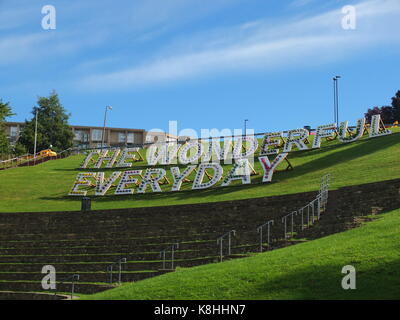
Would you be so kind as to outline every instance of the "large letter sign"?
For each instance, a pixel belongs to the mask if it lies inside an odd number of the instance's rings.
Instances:
[[[236,162],[231,170],[224,180],[221,186],[226,186],[230,185],[231,182],[235,180],[241,180],[242,184],[249,184],[251,183],[250,178],[250,173],[251,175],[249,161],[246,157],[242,159],[237,159]]]
[[[130,170],[124,172],[115,192],[116,195],[127,194],[133,194],[134,190],[133,188],[126,188],[127,185],[132,184],[136,184],[137,182],[137,178],[132,178],[132,176],[139,175],[141,175],[142,171],[143,170]]]
[[[121,172],[113,172],[110,178],[106,180],[105,180],[104,176],[104,172],[99,172],[97,175],[96,187],[95,194],[97,196],[101,196],[105,195],[114,182],[118,179],[121,174]]]
[[[179,149],[178,157],[181,164],[197,163],[202,155],[203,151],[203,146],[201,142],[197,142],[189,142],[182,146],[180,150]],[[194,149],[195,152],[191,155],[188,156],[188,150],[189,152]]]
[[[324,125],[317,127],[316,132],[313,143],[312,148],[320,148],[321,144],[321,139],[324,138],[332,137],[332,131],[336,130],[336,125],[334,124],[330,124],[328,125]]]
[[[165,177],[166,173],[165,169],[159,168],[155,168],[153,169],[147,169],[145,174],[138,188],[138,193],[145,193],[146,188],[149,184],[150,185],[153,192],[161,192],[161,187],[160,189],[159,181]],[[157,175],[155,176],[157,177],[152,177],[153,174]]]
[[[305,143],[305,140],[308,138],[309,134],[308,130],[304,129],[294,129],[296,130],[291,130],[289,131],[287,140],[282,151],[286,153],[291,151],[293,145],[296,145],[299,150],[307,150],[308,148]]]
[[[173,176],[174,182],[171,191],[179,191],[184,180],[185,179],[195,170],[196,166],[197,165],[189,165],[181,174],[180,171],[179,167],[173,167],[171,168],[171,172]]]
[[[348,126],[348,121],[341,122],[339,130],[338,137],[339,141],[340,141],[344,143],[352,142],[357,140],[363,136],[365,125],[365,118],[362,118],[357,121],[357,124],[355,132],[352,136],[347,136]]]
[[[192,189],[204,189],[209,188],[217,183],[221,178],[223,173],[223,170],[222,166],[218,163],[211,163],[207,164],[200,164],[193,184]],[[206,169],[211,169],[214,171],[214,175],[210,181],[206,182],[201,182],[203,181]]]
[[[75,181],[72,189],[69,194],[69,195],[78,196],[86,196],[87,192],[87,190],[79,190],[79,187],[90,187],[91,185],[91,181],[87,179],[91,178],[96,179],[97,175],[97,173],[91,172],[86,172],[84,173],[79,173],[77,176],[76,181]]]
[[[244,137],[237,139],[234,146],[233,153],[233,158],[236,159],[245,158],[249,157],[254,154],[258,147],[258,141],[254,137],[248,136],[244,136]],[[250,144],[250,148],[246,148],[246,142]],[[245,150],[242,154],[242,149],[246,149]]]
[[[264,138],[260,153],[262,155],[270,155],[277,154],[279,153],[279,149],[269,149],[269,147],[278,147],[281,145],[281,141],[283,141],[283,132],[276,132],[274,133],[267,133],[264,137]]]
[[[382,132],[379,132],[380,125],[381,121],[381,117],[378,113],[378,115],[373,115],[371,121],[370,138],[382,136],[387,135],[392,133],[391,130],[385,129],[387,128],[382,128]]]
[[[338,129],[335,123],[317,126],[315,130],[298,129],[285,131],[265,133],[260,146],[258,140],[254,135],[248,136],[236,136],[216,137],[209,137],[205,139],[194,139],[180,143],[179,141],[153,144],[147,149],[147,168],[142,168],[143,164],[139,163],[134,171],[134,162],[144,160],[138,147],[130,148],[89,151],[81,165],[81,169],[94,169],[105,168],[104,172],[79,172],[68,195],[72,196],[104,196],[108,194],[122,195],[143,194],[147,192],[158,192],[167,191],[176,192],[181,190],[183,183],[187,183],[187,187],[182,189],[202,190],[216,186],[221,187],[229,186],[237,181],[243,185],[251,183],[251,179],[262,171],[262,183],[271,183],[274,173],[283,161],[287,162],[287,171],[294,168],[288,158],[289,153],[321,148],[324,139],[335,140],[344,143],[352,142],[362,138],[372,138],[384,136],[393,133],[386,129],[378,114],[371,117],[371,126],[367,127],[365,118],[358,119],[355,129],[350,129],[347,121],[341,122]],[[225,164],[235,164],[227,170],[225,177],[221,161]],[[254,159],[258,159],[257,168],[254,165]],[[363,135],[369,128],[369,136]],[[309,141],[309,137],[313,145],[308,148]],[[270,161],[270,156],[275,156],[274,160]],[[154,168],[158,164],[165,167]],[[139,154],[138,158],[133,153]],[[120,167],[119,171],[113,170]]]
[[[274,171],[283,160],[287,157],[288,153],[282,153],[277,156],[271,164],[267,156],[258,157],[264,171],[263,179],[262,182],[271,182]]]
[[[96,168],[101,168],[102,163],[104,162],[108,163],[106,164],[106,168],[112,168],[120,152],[120,149],[117,149],[113,151],[103,150],[103,151],[97,161],[94,166]]]

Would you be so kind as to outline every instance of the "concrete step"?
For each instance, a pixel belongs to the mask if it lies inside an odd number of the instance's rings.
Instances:
[[[84,263],[75,262],[67,263],[52,263],[56,270],[56,272],[70,272],[79,273],[80,271],[85,272],[89,272],[106,271],[109,265],[114,262],[114,259],[109,261],[96,261]],[[41,273],[42,267],[45,265],[42,263],[0,263],[0,277],[2,272],[36,272]],[[154,261],[128,262],[124,265],[124,270],[129,271],[137,271],[146,270],[146,271],[162,269],[162,260],[152,260]],[[176,259],[175,264],[176,266],[189,267],[208,263],[216,261],[216,256],[210,256],[184,260]]]
[[[50,290],[43,290],[41,282],[8,281],[6,282],[0,281],[0,291],[38,292],[47,292]],[[116,287],[110,285],[102,284],[88,283],[84,283],[77,281],[74,286],[74,293],[90,294],[107,290]],[[66,283],[62,284],[57,284],[57,292],[71,292],[72,284]]]
[[[41,281],[45,275],[37,272],[30,273],[24,272],[10,272],[6,273],[0,273],[0,281]],[[132,272],[121,271],[121,282],[133,282],[142,280],[151,277],[153,277],[164,273],[157,270],[156,271]],[[110,273],[105,271],[97,272],[79,273],[80,278],[79,281],[84,282],[88,282],[103,283],[108,284],[110,280]],[[66,279],[77,273],[71,272],[58,272],[56,275],[56,279]],[[118,271],[113,271],[113,282],[118,281],[119,275]]]

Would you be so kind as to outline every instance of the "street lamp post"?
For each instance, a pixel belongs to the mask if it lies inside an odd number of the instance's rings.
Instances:
[[[336,76],[333,78],[334,90],[334,121],[336,124],[338,128],[339,126],[339,111],[338,109],[339,107],[338,83],[338,80],[342,77],[340,76]]]
[[[34,145],[34,159],[36,159],[36,155],[37,143],[37,129],[38,121],[37,123],[38,119],[38,109],[36,110],[35,119],[35,128]]]
[[[244,135],[247,136],[247,122],[250,120],[246,119],[244,121]]]
[[[112,107],[111,106],[107,106],[105,107],[104,122],[103,126],[102,141],[102,146],[101,144],[102,149],[104,148],[105,132],[106,125],[107,113],[108,110],[112,110]]]

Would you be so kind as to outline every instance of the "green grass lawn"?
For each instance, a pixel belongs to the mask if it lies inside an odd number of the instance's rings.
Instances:
[[[289,155],[289,159],[294,167],[293,171],[275,173],[271,183],[261,183],[262,170],[257,160],[255,165],[258,175],[252,176],[252,184],[243,186],[236,183],[229,187],[213,188],[204,190],[190,191],[191,184],[184,184],[181,192],[167,192],[172,185],[165,185],[162,193],[137,194],[126,196],[108,196],[95,198],[92,204],[92,209],[104,209],[171,205],[232,200],[261,197],[318,190],[321,176],[327,173],[331,173],[331,188],[335,189],[343,186],[400,178],[400,128],[393,128],[393,135],[371,139],[364,139],[348,144],[338,144],[337,141],[323,142],[322,150],[313,150],[301,152],[295,152]],[[73,156],[65,159],[49,161],[34,167],[23,167],[0,171],[0,212],[6,212],[80,210],[80,198],[67,196],[79,171],[78,168],[84,157],[80,156]],[[224,167],[224,176],[231,167],[228,165]],[[103,169],[108,172],[117,171],[122,169]],[[145,163],[137,163],[142,167]],[[88,172],[92,170],[83,170]]]
[[[260,299],[400,299],[400,256],[398,243],[400,242],[400,209],[377,216],[375,220],[367,223],[359,228],[336,234],[312,241],[240,259],[190,268],[178,268],[176,272],[137,282],[126,284],[114,289],[92,295],[82,295],[82,299]],[[344,290],[341,286],[342,277],[346,276],[340,272],[345,265],[353,265],[356,270],[356,290]]]

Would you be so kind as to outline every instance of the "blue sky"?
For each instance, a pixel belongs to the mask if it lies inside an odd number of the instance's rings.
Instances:
[[[31,117],[30,112],[39,96],[46,96],[53,88],[57,91],[65,108],[72,114],[70,122],[76,125],[102,125],[105,105],[114,106],[108,117],[108,126],[168,130],[168,120],[178,120],[178,129],[191,128],[198,130],[202,128],[243,128],[243,119],[249,119],[248,127],[258,132],[274,131],[333,122],[333,96],[332,77],[340,74],[340,119],[354,122],[370,107],[390,104],[390,99],[400,87],[399,71],[400,67],[400,0],[287,0],[132,0],[108,1],[34,0],[0,1],[0,98],[10,102],[17,115],[9,120],[22,121]],[[355,31],[342,29],[342,7],[346,5],[355,5],[357,23]],[[57,17],[55,30],[42,30],[42,6],[55,5]]]

